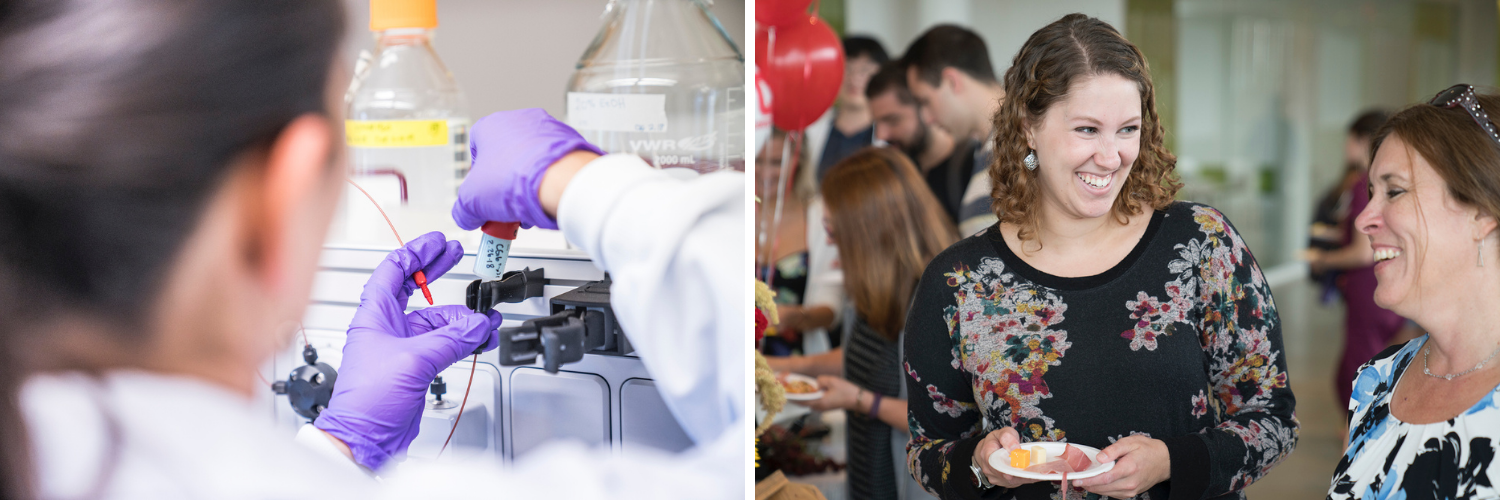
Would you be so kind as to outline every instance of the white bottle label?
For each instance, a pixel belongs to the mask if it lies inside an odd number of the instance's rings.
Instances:
[[[626,132],[666,132],[668,127],[665,109],[665,94],[612,94],[569,92],[567,96],[567,123],[575,129]]]

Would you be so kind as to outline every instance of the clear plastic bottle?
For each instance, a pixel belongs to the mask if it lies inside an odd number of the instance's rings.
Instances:
[[[567,122],[608,153],[635,153],[659,168],[686,167],[703,173],[724,169],[745,170],[744,132],[745,100],[743,55],[702,0],[611,0],[605,9],[605,25],[579,61],[567,88]]]
[[[371,0],[371,29],[378,39],[374,53],[362,58],[347,94],[346,136],[352,180],[376,199],[404,238],[409,239],[434,230],[443,231],[451,240],[470,237],[453,223],[450,212],[458,186],[469,168],[468,129],[470,124],[463,96],[453,77],[432,48],[433,28],[437,27],[436,0]],[[332,244],[395,246],[395,239],[372,203],[353,186],[347,186],[343,204],[329,239]]]

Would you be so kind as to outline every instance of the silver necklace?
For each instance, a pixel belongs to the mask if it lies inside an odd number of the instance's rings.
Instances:
[[[1436,375],[1431,372],[1428,368],[1428,356],[1430,353],[1430,345],[1424,348],[1423,363],[1424,361],[1424,374],[1430,377],[1437,378],[1441,378],[1450,381],[1457,378],[1475,371],[1479,369],[1494,358],[1500,353],[1500,346],[1487,357],[1472,368],[1456,374]]]

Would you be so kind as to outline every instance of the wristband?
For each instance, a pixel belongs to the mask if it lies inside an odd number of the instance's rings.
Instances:
[[[882,399],[882,395],[878,393],[873,393],[872,390],[873,397],[873,401],[869,412],[868,413],[870,416],[878,418],[878,411],[881,400]]]

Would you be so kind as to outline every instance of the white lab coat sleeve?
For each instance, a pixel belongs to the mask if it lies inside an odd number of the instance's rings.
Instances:
[[[311,424],[304,424],[299,430],[295,438],[295,442],[316,454],[341,467],[346,467],[352,471],[364,474],[368,474],[367,470],[357,464],[349,457],[344,455],[323,432]]]
[[[803,298],[803,308],[821,305],[830,308],[834,313],[833,323],[837,326],[845,298],[844,276],[839,263],[837,246],[830,242],[824,221],[825,207],[821,197],[815,197],[809,204],[807,211],[807,243],[809,255],[808,281]],[[804,353],[809,355],[825,352],[832,346],[829,338],[832,333],[825,329],[817,329],[804,333]]]
[[[700,445],[713,442],[727,431],[743,436],[747,352],[750,341],[748,281],[752,273],[746,259],[746,213],[745,176],[742,172],[724,171],[683,179],[653,168],[634,155],[613,154],[600,157],[579,170],[565,191],[558,206],[558,224],[570,242],[584,250],[612,278],[611,305],[626,335],[650,373],[668,407],[693,441]]]

